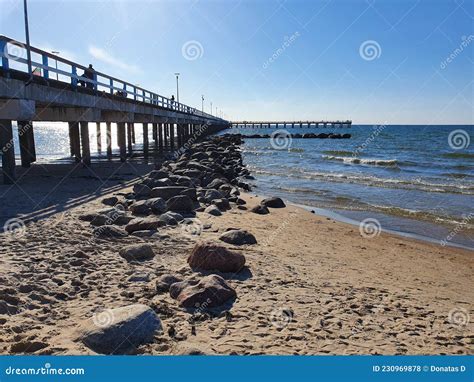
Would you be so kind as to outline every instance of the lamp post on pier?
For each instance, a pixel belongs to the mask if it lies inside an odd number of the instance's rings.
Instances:
[[[210,114],[213,115],[212,112],[213,114],[213,106],[211,101],[210,103],[210,107],[211,105],[210,110]]]
[[[179,77],[180,73],[175,73],[176,77],[177,94],[177,102],[179,105]]]
[[[204,114],[204,96],[203,94],[201,98],[202,102],[202,111]]]
[[[25,29],[26,41],[27,59],[28,71],[30,78],[31,81],[32,79],[32,67],[31,56],[30,41],[29,34],[28,17],[27,4],[27,0],[24,0],[24,15]]]

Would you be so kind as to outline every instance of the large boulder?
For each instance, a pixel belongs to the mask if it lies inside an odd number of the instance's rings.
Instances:
[[[156,331],[161,329],[161,321],[152,309],[146,305],[138,304],[107,310],[94,314],[94,316],[82,325],[78,337],[85,345],[97,353],[106,354],[123,354],[132,353],[138,346],[152,341]]]
[[[160,218],[154,217],[148,217],[146,218],[137,218],[132,220],[126,225],[125,229],[129,234],[136,231],[151,230],[155,230],[161,227],[167,225]]]
[[[210,270],[224,272],[239,272],[245,264],[246,259],[244,255],[231,251],[225,247],[217,243],[207,242],[200,242],[195,245],[187,260],[188,263],[192,269]]]
[[[194,204],[192,200],[189,196],[185,195],[180,195],[170,198],[166,203],[166,209],[169,211],[190,212],[194,211]]]
[[[282,208],[286,207],[286,206],[282,199],[277,197],[270,197],[272,198],[263,199],[261,202],[261,204],[267,207],[274,208]]]
[[[211,274],[203,278],[196,284],[186,283],[178,283],[180,288],[172,288],[176,285],[172,284],[170,288],[170,293],[172,289],[180,306],[187,308],[194,308],[198,307],[201,309],[212,308],[217,307],[236,297],[236,293],[234,289],[228,285],[223,278],[215,274]]]
[[[222,234],[219,238],[220,240],[230,244],[238,245],[251,244],[257,244],[257,241],[254,235],[245,230],[238,230],[234,229],[226,232]]]
[[[129,245],[122,248],[119,252],[120,256],[129,261],[143,261],[152,259],[155,255],[155,254],[152,248],[149,244],[137,244],[133,245]]]
[[[160,197],[166,200],[178,195],[182,192],[189,188],[188,187],[180,186],[167,186],[163,187],[156,187],[151,190],[150,196],[153,197]]]

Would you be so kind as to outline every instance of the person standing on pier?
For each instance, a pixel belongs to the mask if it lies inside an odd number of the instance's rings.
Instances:
[[[92,65],[93,64],[89,64],[89,67],[85,69],[83,75],[80,77],[94,81],[95,79],[95,70]],[[94,84],[88,81],[80,80],[81,85],[86,87],[87,88],[93,89],[94,88]]]

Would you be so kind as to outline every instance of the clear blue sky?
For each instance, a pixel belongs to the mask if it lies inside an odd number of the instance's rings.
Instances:
[[[93,63],[96,69],[168,96],[176,93],[174,72],[180,72],[180,101],[201,108],[201,93],[205,98],[205,108],[208,112],[210,100],[231,119],[352,119],[355,123],[474,124],[474,0],[373,0],[275,1],[271,0],[233,1],[44,1],[29,0],[29,11],[31,42],[33,46],[54,50],[83,64]],[[24,41],[22,0],[0,0],[0,33]],[[455,59],[445,62],[452,53]]]

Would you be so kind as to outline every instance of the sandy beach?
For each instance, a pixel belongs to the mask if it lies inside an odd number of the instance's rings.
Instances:
[[[107,207],[102,200],[113,197],[122,200],[153,166],[143,166],[134,170],[122,169],[123,174],[112,182],[92,182],[83,174],[69,176],[48,195],[50,209],[46,215],[35,213],[35,219],[19,230],[0,234],[0,354],[32,353],[37,354],[97,354],[80,339],[81,328],[84,323],[108,318],[107,311],[136,303],[151,307],[161,321],[161,328],[153,334],[153,339],[136,347],[131,354],[470,354],[473,347],[474,254],[467,250],[445,247],[383,233],[370,238],[362,236],[358,227],[334,221],[285,202],[286,208],[269,208],[270,213],[262,215],[250,211],[262,201],[262,197],[241,191],[239,198],[246,202],[245,207],[231,202],[231,209],[218,216],[199,210],[191,223],[159,227],[156,233],[145,238],[133,235],[111,239],[97,239],[89,222],[79,218]],[[210,273],[221,275],[238,296],[219,308],[209,309],[201,304],[191,310],[183,308],[168,292],[157,289],[157,282],[165,275],[172,275],[178,280],[198,281]],[[187,259],[196,244],[212,241],[246,257],[245,267],[238,272],[226,273],[194,270],[188,265]],[[118,253],[124,246],[149,243],[155,255],[145,261],[129,261]],[[254,235],[257,244],[231,245],[218,239],[229,229],[245,230]],[[37,176],[30,176],[23,185],[24,193],[42,195],[52,183],[39,171]],[[18,194],[11,191],[2,197],[2,217],[4,205],[25,214],[29,207],[19,208]],[[76,195],[80,188],[84,195]]]

